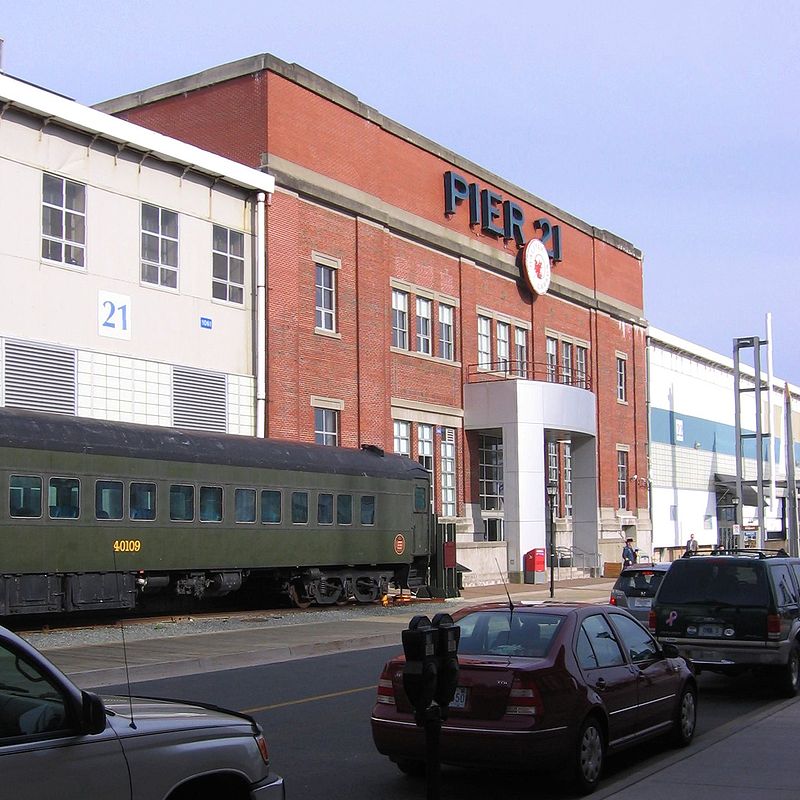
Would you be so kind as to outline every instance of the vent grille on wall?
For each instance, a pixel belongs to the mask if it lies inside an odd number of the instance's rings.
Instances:
[[[173,368],[173,422],[176,427],[222,432],[227,432],[226,375]]]
[[[76,354],[73,350],[11,340],[4,340],[4,366],[5,406],[36,411],[76,415]]]

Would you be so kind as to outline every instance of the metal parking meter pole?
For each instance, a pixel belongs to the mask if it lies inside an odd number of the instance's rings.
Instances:
[[[546,488],[548,500],[549,524],[549,547],[550,569],[550,584],[549,595],[551,600],[554,596],[555,540],[555,506],[558,490],[557,484],[553,482],[549,482]]]

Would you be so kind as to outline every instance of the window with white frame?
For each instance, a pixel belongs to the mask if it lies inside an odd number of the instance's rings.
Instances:
[[[234,231],[218,225],[214,225],[212,240],[212,298],[238,304],[244,304],[244,235],[240,232]]]
[[[329,265],[319,263],[315,263],[315,325],[318,330],[330,332],[336,332],[336,269]]]
[[[617,451],[617,469],[618,499],[617,508],[620,510],[628,510],[628,451],[619,449]]]
[[[178,213],[143,203],[141,209],[141,280],[145,283],[172,289],[178,289]]]
[[[620,402],[627,402],[627,387],[626,383],[627,361],[625,357],[617,354],[616,361],[617,389],[617,400]]]
[[[573,493],[572,472],[571,449],[571,443],[567,441],[564,445],[563,456],[564,478],[564,500],[565,516],[571,517],[573,509]]]
[[[491,318],[478,315],[478,339],[477,343],[478,349],[478,367],[484,369],[491,369]]]
[[[338,446],[339,442],[339,411],[334,409],[322,408],[314,408],[315,434],[315,443],[330,446]]]
[[[505,372],[509,370],[509,349],[510,327],[508,323],[497,321],[496,326],[497,370]]]
[[[417,427],[417,445],[418,461],[432,476],[434,465],[434,461],[433,456],[434,452],[433,425],[420,423]]]
[[[454,309],[452,306],[440,303],[438,308],[439,328],[439,348],[438,353],[440,358],[451,361],[455,359],[454,352]]]
[[[82,184],[67,180],[57,176],[45,173],[42,182],[42,258],[81,268],[85,267],[86,225],[86,187]]]
[[[575,356],[576,354],[576,385],[581,388],[588,388],[588,351],[586,347],[580,345],[576,345]]]
[[[548,478],[548,485],[553,485],[558,486],[559,482],[559,463],[558,442],[547,442],[547,456]],[[555,501],[555,512],[556,516],[558,512],[558,498]]]
[[[527,377],[528,372],[527,365],[527,332],[525,329],[516,327],[514,331],[514,340],[515,371],[518,376]]]
[[[573,347],[572,342],[561,341],[562,361],[561,382],[567,384],[572,384],[572,369]]]
[[[394,420],[393,426],[394,428],[394,452],[398,454],[411,457],[411,425],[409,421]]]
[[[456,513],[456,459],[455,430],[446,427],[443,432],[440,451],[441,459],[441,481],[442,517],[454,517]]]
[[[557,339],[548,336],[546,339],[546,369],[547,381],[552,382],[556,381],[557,377],[557,351],[558,343]]]
[[[401,349],[408,349],[408,293],[393,288],[392,293],[392,346]]]
[[[432,330],[431,326],[432,306],[432,301],[426,298],[420,297],[416,297],[416,349],[419,354],[432,355]]]
[[[479,440],[479,486],[481,509],[488,511],[499,511],[503,509],[503,445],[501,436],[481,434]]]

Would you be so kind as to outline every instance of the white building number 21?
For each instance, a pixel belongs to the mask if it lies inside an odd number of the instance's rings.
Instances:
[[[131,326],[132,318],[130,297],[108,292],[98,291],[98,334],[102,336],[130,340],[131,336]]]

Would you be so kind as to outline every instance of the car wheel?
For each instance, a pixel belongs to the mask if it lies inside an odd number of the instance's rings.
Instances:
[[[791,648],[786,666],[781,669],[783,673],[782,678],[781,693],[787,697],[794,697],[800,688],[800,649],[795,642]]]
[[[683,747],[688,746],[693,739],[696,727],[697,711],[697,696],[695,688],[687,685],[681,695],[673,733],[673,740],[676,746]]]
[[[582,794],[587,794],[595,790],[599,782],[604,762],[605,746],[603,733],[597,718],[591,717],[584,722],[580,730],[575,753],[574,772],[575,781],[578,791]]]
[[[425,762],[411,759],[400,759],[394,762],[399,770],[405,774],[414,777],[424,777],[426,772],[426,767]]]

